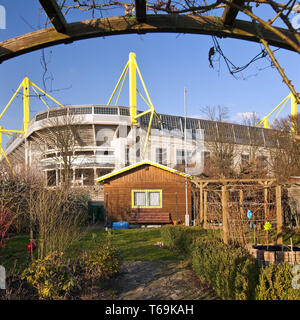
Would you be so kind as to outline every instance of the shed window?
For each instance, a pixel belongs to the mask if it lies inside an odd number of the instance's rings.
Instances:
[[[147,208],[162,208],[162,190],[132,190],[132,207],[135,208],[140,208],[138,207]]]
[[[134,206],[146,206],[146,192],[134,192]]]
[[[156,206],[160,206],[160,192],[158,191],[151,191],[147,194],[149,195],[148,198],[148,205],[151,207]]]

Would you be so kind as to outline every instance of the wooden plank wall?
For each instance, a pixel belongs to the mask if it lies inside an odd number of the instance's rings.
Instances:
[[[109,220],[116,221],[126,221],[129,217],[130,212],[135,212],[139,210],[141,212],[170,212],[173,220],[180,220],[183,224],[185,220],[185,177],[152,166],[146,165],[134,169],[126,173],[121,174],[116,177],[109,180],[109,182],[104,184],[104,198],[107,215]],[[162,189],[162,208],[150,208],[132,209],[132,197],[131,193],[132,189]],[[188,184],[188,203],[190,218],[191,221],[191,186]]]

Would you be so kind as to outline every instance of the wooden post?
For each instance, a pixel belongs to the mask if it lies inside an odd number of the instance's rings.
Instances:
[[[207,227],[207,191],[204,191],[204,222],[203,226],[205,230]]]
[[[200,187],[200,225],[203,226],[204,219],[203,204],[203,185],[201,182]]]
[[[242,218],[244,214],[243,201],[244,197],[243,195],[243,191],[241,188],[239,191],[240,209],[241,216]]]
[[[198,188],[195,192],[195,211],[196,225],[199,226],[200,224],[199,208],[199,193]]]
[[[228,243],[228,205],[228,194],[226,190],[226,186],[224,184],[222,187],[222,207],[223,231],[223,239],[224,243]]]
[[[282,232],[283,222],[282,210],[281,199],[281,186],[277,185],[279,186],[276,186],[276,211],[277,229],[277,244],[283,244]]]
[[[178,224],[178,219],[179,221],[178,216],[178,194],[179,193],[175,192],[176,202],[176,224]]]
[[[231,226],[233,229],[234,227],[234,232],[233,232],[235,235],[235,231],[237,230],[237,227],[239,231],[240,230],[237,234],[243,238],[241,238],[246,244],[246,240],[244,234],[244,227],[243,223],[244,215],[244,208],[243,206],[244,194],[242,189],[240,189],[239,192],[239,198],[240,212],[240,216],[239,221],[236,225],[235,221]],[[247,235],[246,236],[247,238]],[[249,237],[250,239],[250,236]]]
[[[105,223],[106,231],[108,227],[107,223],[108,225],[108,209],[109,211],[108,204],[108,193],[106,193],[105,196],[105,201],[104,205],[105,209]]]
[[[265,220],[267,220],[269,215],[268,204],[268,191],[267,184],[265,181],[264,186],[264,208]]]

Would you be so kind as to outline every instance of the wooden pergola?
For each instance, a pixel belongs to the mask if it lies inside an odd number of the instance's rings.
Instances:
[[[146,0],[135,0],[135,18],[124,16],[87,20],[73,23],[67,22],[58,5],[56,0],[39,0],[39,1],[54,27],[48,28],[25,34],[18,37],[7,40],[0,43],[0,63],[11,58],[36,50],[63,43],[67,44],[78,40],[97,37],[126,34],[139,34],[165,32],[174,33],[182,33],[215,35],[219,37],[227,37],[246,40],[256,42],[260,42],[262,38],[270,45],[272,45],[294,51],[298,51],[293,44],[294,35],[288,30],[283,28],[271,27],[260,28],[259,35],[257,26],[251,22],[236,19],[238,12],[245,2],[244,0],[231,0],[227,1],[222,16],[218,17],[203,15],[199,16],[195,15],[164,14],[150,15],[146,14]]]
[[[233,191],[237,193],[237,196],[235,206],[241,214],[247,220],[246,216],[244,196],[248,189],[251,191],[260,190],[263,195],[262,201],[260,204],[265,217],[270,217],[270,201],[269,199],[271,188],[275,189],[275,201],[273,205],[275,213],[276,231],[277,243],[282,245],[282,238],[283,216],[281,200],[282,189],[277,180],[272,178],[264,179],[207,179],[193,178],[191,181],[194,187],[192,190],[194,202],[194,207],[197,223],[205,228],[208,228],[208,192],[217,192],[220,199],[218,203],[221,209],[221,218],[223,233],[223,239],[225,243],[228,243],[230,239],[229,233],[232,228],[230,225],[231,214],[229,206],[230,201],[229,193]]]

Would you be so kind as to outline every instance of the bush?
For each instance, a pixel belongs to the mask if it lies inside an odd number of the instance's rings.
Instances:
[[[76,280],[73,274],[72,270],[68,264],[64,262],[63,257],[63,253],[53,252],[48,255],[44,258],[35,260],[28,268],[24,270],[20,278],[24,280],[24,279],[36,289],[38,293],[39,299],[51,299],[59,300],[64,298],[72,289],[76,287]]]
[[[191,260],[192,268],[201,280],[210,284],[221,298],[228,300],[232,299],[237,300],[300,300],[300,289],[297,290],[292,287],[292,280],[296,275],[292,273],[292,266],[288,264],[271,265],[267,267],[258,268],[254,257],[250,255],[246,249],[239,247],[235,247],[224,244],[219,234],[212,230],[206,230],[194,227],[175,226],[166,226],[161,229],[162,240],[167,247],[178,250],[182,253],[186,254],[187,258]]]
[[[220,240],[212,240],[205,237],[196,239],[193,246],[191,259],[193,269],[202,281],[209,282],[219,296],[224,299],[244,300],[255,299],[255,288],[257,283],[259,270],[256,265],[255,259],[243,248],[236,248],[225,244]]]
[[[13,213],[9,210],[7,208],[3,207],[0,206],[0,249],[4,247],[4,239],[12,223],[13,223],[14,217]]]
[[[79,266],[83,271],[86,278],[92,280],[101,280],[110,278],[119,271],[120,265],[120,256],[119,251],[108,242],[98,246],[93,250],[88,252],[84,252],[79,259]]]
[[[207,237],[213,239],[219,235],[218,231],[210,230],[205,230],[201,228],[197,227],[174,226],[168,225],[161,228],[161,235],[164,245],[172,249],[176,249],[182,253],[188,254],[191,248],[191,246],[194,240],[199,237]]]
[[[300,300],[300,289],[294,289],[292,286],[292,280],[296,275],[292,273],[292,266],[287,263],[282,263],[277,265],[270,265],[266,267],[261,268],[261,274],[260,272],[259,282],[256,289],[256,296],[257,300]]]
[[[170,226],[166,226],[161,229],[161,235],[164,243],[167,247],[178,250],[186,255],[191,260],[192,268],[202,281],[207,282],[213,287],[218,295],[224,299],[231,299],[242,300],[255,298],[255,289],[258,279],[258,271],[255,260],[245,249],[232,247],[224,244],[220,237],[219,231],[215,230],[205,230],[198,227]]]

